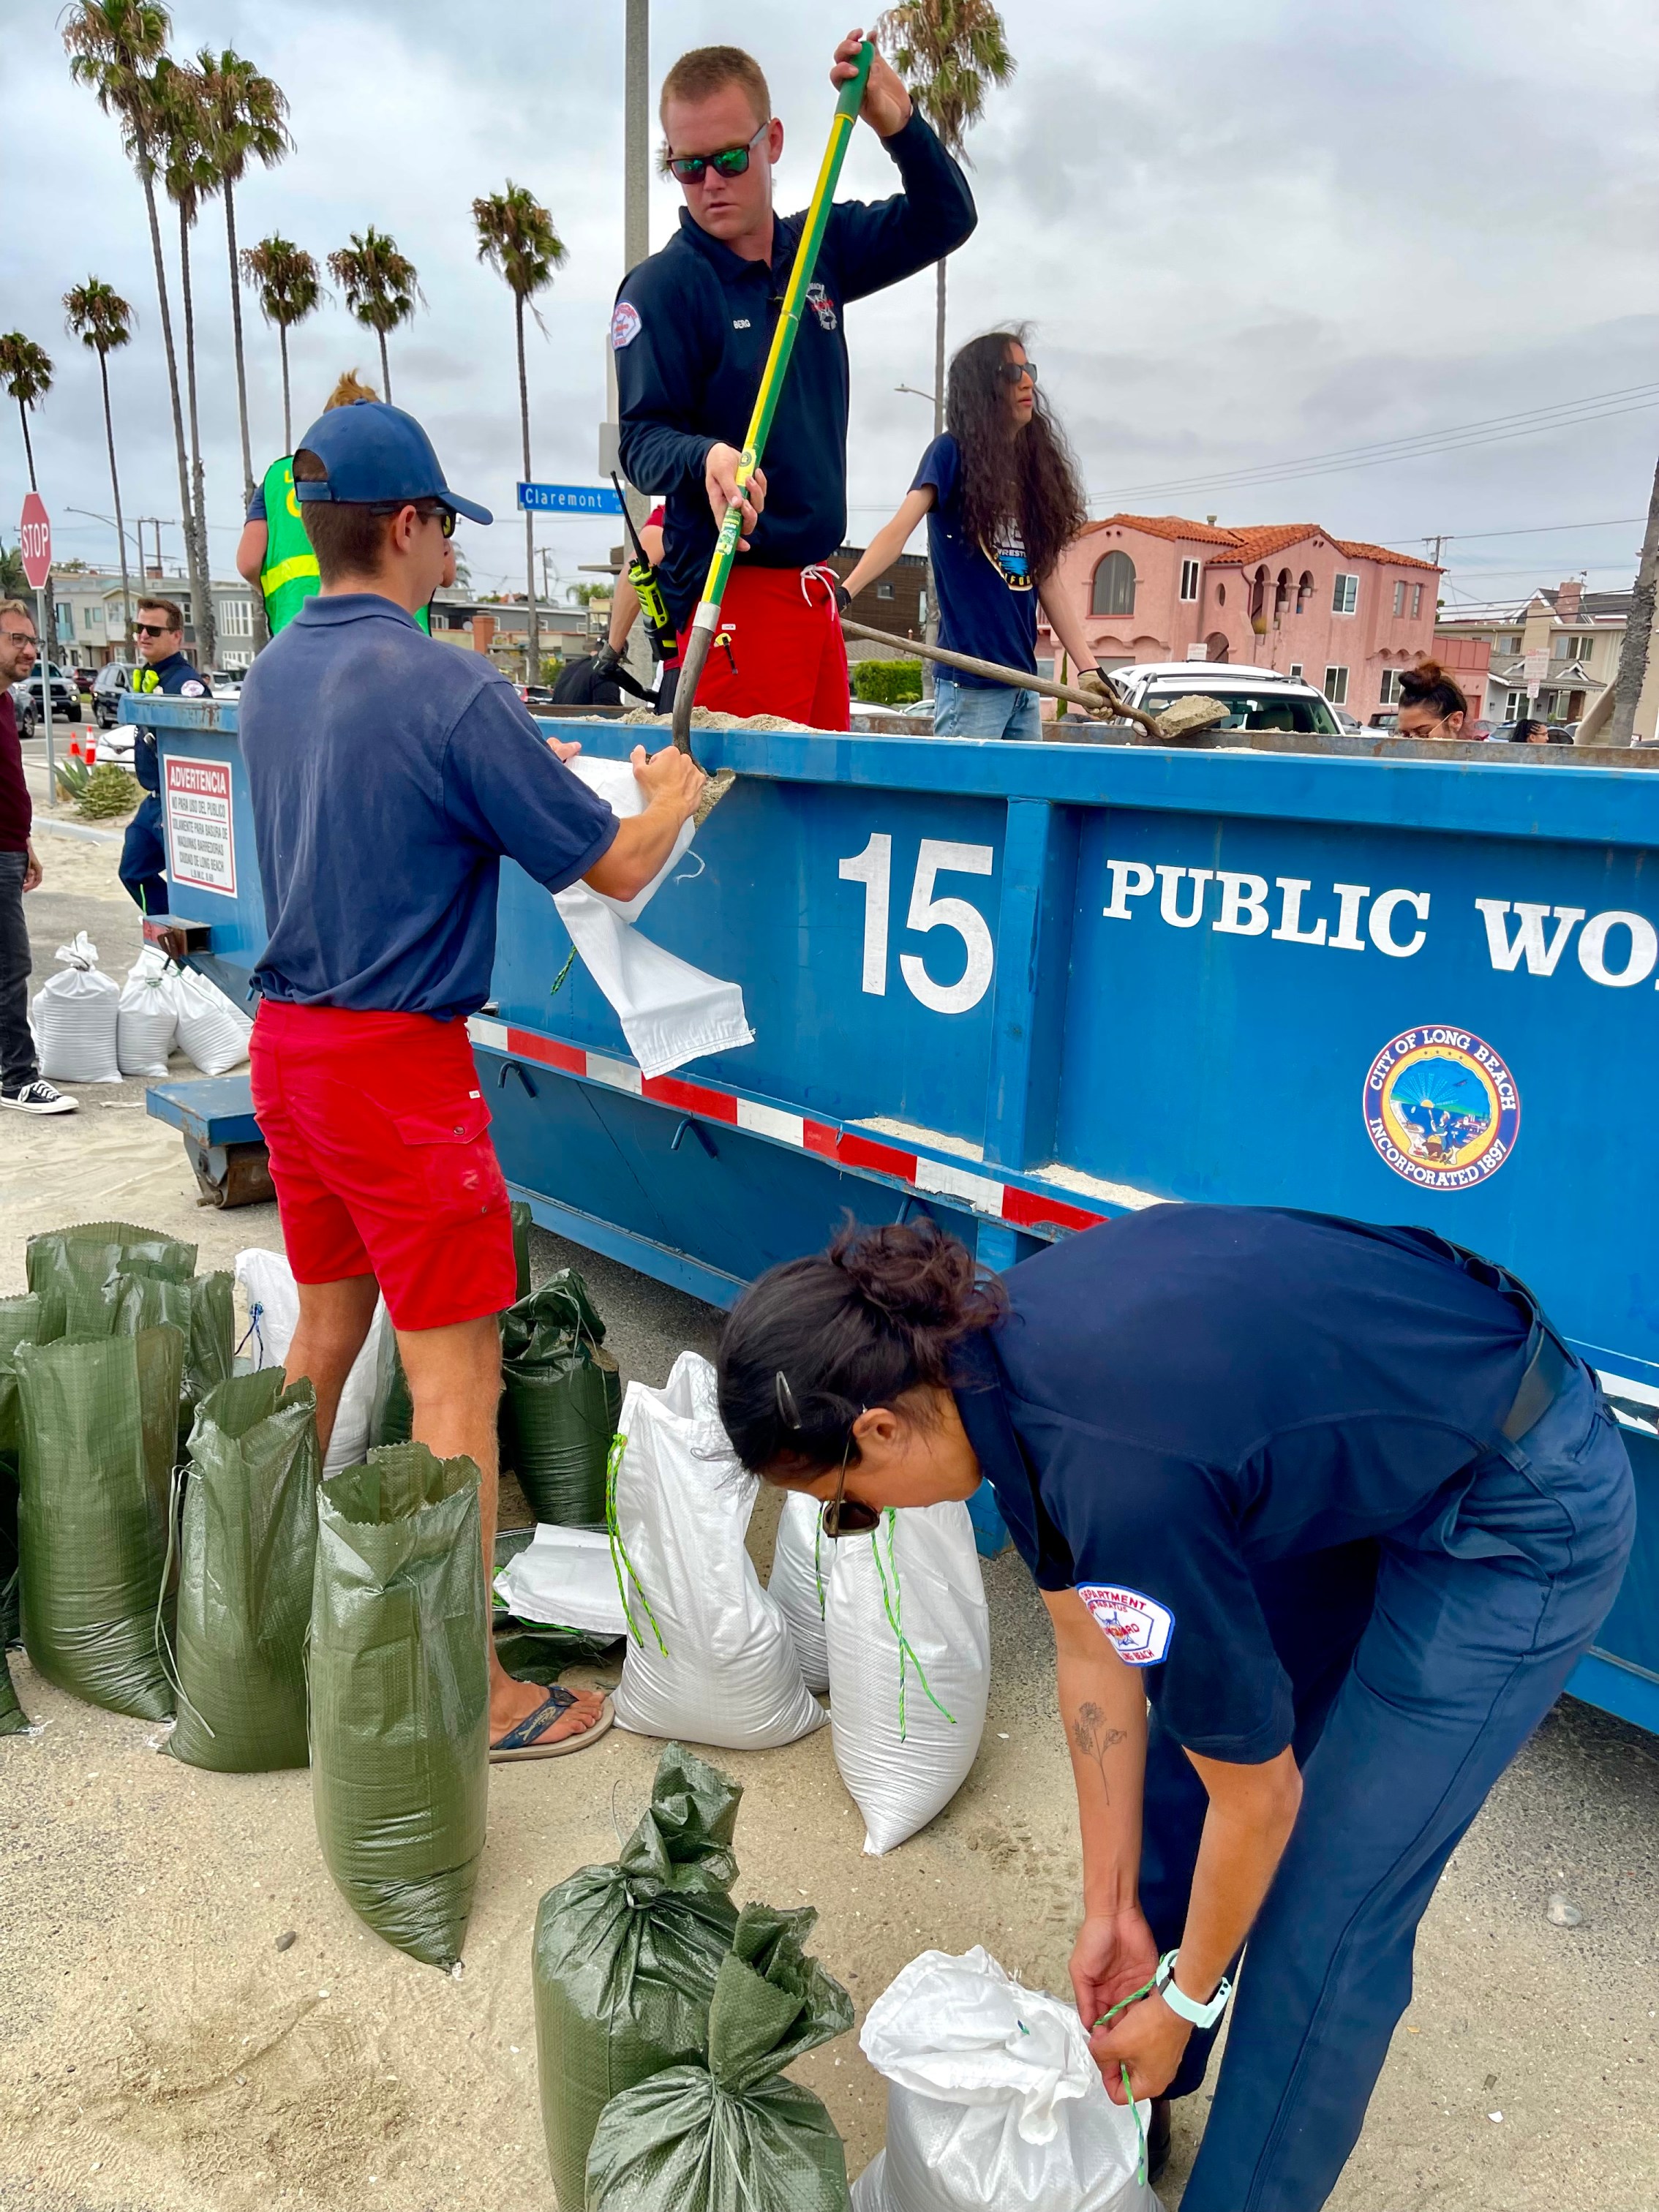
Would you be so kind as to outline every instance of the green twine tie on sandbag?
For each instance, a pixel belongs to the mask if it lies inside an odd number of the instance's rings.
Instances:
[[[156,1647],[155,1620],[167,1562],[169,1484],[177,1443],[177,1412],[185,1340],[176,1328],[163,1326],[123,1335],[19,1346],[15,1356],[21,1426],[19,1543],[24,1641],[35,1669],[58,1687],[115,1711],[152,1722],[172,1716],[174,1698]]]
[[[374,1449],[367,1462],[320,1484],[309,1664],[311,1759],[314,1814],[325,1862],[341,1892],[368,1927],[418,1960],[448,1970],[459,1960],[484,1838],[489,1747],[486,1598],[477,1465],[465,1455],[440,1461],[421,1443]]]
[[[729,1893],[738,1870],[731,1844],[742,1790],[678,1744],[669,1744],[659,1760],[651,1801],[615,1864],[582,1868],[543,1898],[537,1917],[532,1956],[541,2108],[552,2179],[560,2207],[582,2208],[588,2148],[601,2114],[615,2094],[703,2052],[716,1978],[738,1922]]]
[[[595,2130],[586,2173],[586,2212],[847,2212],[849,2200],[843,2144],[825,2106],[813,2093],[784,2077],[785,2066],[852,2027],[854,2010],[847,1993],[802,1947],[817,1916],[811,1908],[787,1911],[754,1903],[744,1908],[710,2003],[707,2062],[675,2065],[612,2099]]]
[[[539,1522],[597,1528],[605,1525],[606,1460],[621,1409],[621,1380],[615,1362],[601,1347],[605,1329],[579,1273],[566,1267],[548,1279],[501,1316],[504,1394],[503,1462],[516,1475]]]
[[[196,1410],[179,1533],[179,1567],[174,1658],[179,1717],[167,1749],[186,1764],[219,1772],[254,1772],[305,1766],[308,1757],[304,1649],[311,1616],[317,1537],[316,1494],[320,1468],[313,1386],[306,1380],[286,1388],[283,1370],[273,1366],[222,1382]]]

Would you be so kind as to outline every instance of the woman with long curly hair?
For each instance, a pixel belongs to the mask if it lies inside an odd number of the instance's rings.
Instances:
[[[1035,676],[1038,605],[1083,679],[1096,670],[1095,656],[1060,592],[1047,593],[1061,553],[1086,522],[1084,498],[1068,445],[1039,393],[1036,365],[1027,356],[1023,326],[985,333],[960,348],[950,364],[945,430],[925,452],[910,490],[892,520],[878,532],[843,585],[848,599],[887,571],[925,516],[939,605],[941,645]],[[941,667],[935,675],[934,732],[940,735],[1024,739],[1040,736],[1036,693]]]

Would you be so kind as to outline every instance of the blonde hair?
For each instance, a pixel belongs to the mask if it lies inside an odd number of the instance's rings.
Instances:
[[[690,50],[678,59],[665,76],[659,96],[659,120],[672,100],[689,104],[704,100],[729,85],[739,86],[749,99],[759,125],[769,121],[772,112],[768,82],[757,62],[744,50],[730,46],[711,46]]]
[[[10,615],[21,616],[33,625],[35,619],[33,611],[24,600],[17,598],[0,598],[0,617]]]
[[[361,402],[378,402],[380,396],[373,387],[362,380],[355,369],[341,375],[325,404],[324,412]]]

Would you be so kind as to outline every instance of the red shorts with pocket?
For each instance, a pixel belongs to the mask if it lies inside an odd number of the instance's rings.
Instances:
[[[697,689],[696,704],[733,715],[775,714],[817,729],[846,732],[851,726],[846,647],[835,599],[835,576],[827,568],[764,568],[740,563],[732,569],[721,605],[716,634]],[[690,635],[689,627],[679,634],[682,664]]]
[[[319,1284],[374,1273],[396,1328],[418,1332],[489,1316],[514,1302],[516,1277],[508,1196],[489,1133],[489,1121],[465,1022],[390,1012],[363,1012],[261,1000],[250,1045],[253,1107],[268,1149],[289,1260],[299,1284]]]

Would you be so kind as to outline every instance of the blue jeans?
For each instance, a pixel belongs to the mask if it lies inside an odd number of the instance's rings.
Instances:
[[[958,684],[941,667],[935,672],[934,735],[952,737],[1036,740],[1042,735],[1038,696],[1035,692],[1007,686],[969,685]]]
[[[1632,1542],[1636,1508],[1629,1457],[1592,1376],[1581,1369],[1524,1438],[1462,1471],[1425,1528],[1259,1569],[1253,1576],[1276,1650],[1292,1681],[1304,1797],[1292,1837],[1248,1942],[1229,2041],[1183,2212],[1314,2212],[1326,2202],[1356,2141],[1395,2027],[1410,1999],[1415,1930],[1446,1863],[1495,1783],[1556,1699],[1619,1592]],[[1180,1941],[1207,1800],[1185,1753],[1153,1718],[1147,1763],[1140,1900],[1161,1952]],[[1170,2094],[1189,2095],[1201,2082],[1214,2033],[1193,2033]]]

